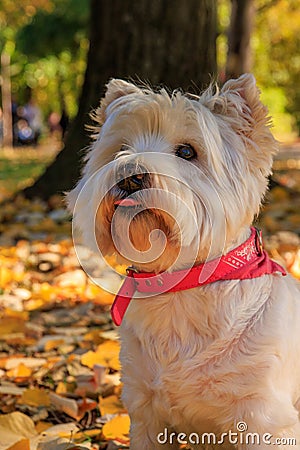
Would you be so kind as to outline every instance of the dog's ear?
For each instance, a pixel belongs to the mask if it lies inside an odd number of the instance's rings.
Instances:
[[[220,96],[226,99],[227,110],[226,114],[234,113],[234,108],[238,114],[244,116],[248,121],[251,117],[254,122],[264,120],[267,124],[269,120],[267,107],[260,101],[260,91],[257,87],[255,77],[251,74],[245,74],[236,79],[229,80],[225,83],[221,91]]]
[[[264,119],[268,123],[268,110],[266,106],[264,106],[260,100],[260,92],[256,84],[255,77],[251,74],[244,74],[238,78],[229,80],[225,83],[221,90],[217,90],[216,94],[212,94],[212,87],[204,94],[204,104],[213,112],[217,114],[226,115],[230,117],[237,117],[244,118],[251,121],[256,121]]]
[[[260,92],[257,86],[254,76],[250,74],[244,74],[237,79],[233,79],[226,82],[222,88],[214,93],[211,86],[204,94],[203,99],[200,96],[200,100],[217,118],[219,117],[230,125],[233,131],[237,133],[243,140],[249,150],[248,157],[253,160],[253,165],[261,164],[261,170],[265,169],[265,173],[269,172],[271,165],[271,156],[278,151],[278,144],[270,131],[271,121],[268,112],[268,108],[260,101]]]
[[[97,110],[95,116],[94,114],[94,119],[103,124],[106,119],[107,115],[107,108],[113,101],[118,99],[118,98],[126,96],[130,94],[141,93],[143,91],[133,84],[125,81],[121,79],[111,79],[106,86],[106,91],[105,95],[101,101],[100,106]]]

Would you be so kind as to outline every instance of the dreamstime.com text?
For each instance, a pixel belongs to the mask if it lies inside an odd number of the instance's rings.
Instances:
[[[169,432],[167,428],[157,435],[157,442],[160,444],[174,444],[176,443],[185,445],[189,444],[196,445],[202,444],[203,445],[221,445],[227,443],[234,445],[262,445],[260,444],[268,445],[295,446],[297,445],[296,438],[290,437],[275,437],[270,433],[266,433],[262,434],[254,432],[249,432],[247,424],[244,422],[238,422],[236,426],[236,431],[230,430],[219,435],[211,432],[206,432],[201,434],[195,433],[186,434],[182,432],[178,433],[173,432]]]

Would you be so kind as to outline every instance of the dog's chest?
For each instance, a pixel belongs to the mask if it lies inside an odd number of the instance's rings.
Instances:
[[[211,311],[205,310],[205,305],[190,293],[189,298],[176,298],[172,301],[178,301],[176,305],[169,305],[162,300],[156,307],[151,305],[147,306],[138,301],[129,312],[128,319],[131,324],[139,350],[135,356],[143,361],[144,370],[143,377],[151,395],[155,409],[161,411],[161,415],[167,417],[175,427],[183,422],[207,424],[208,417],[210,423],[216,423],[219,417],[225,417],[231,420],[232,406],[237,400],[251,396],[255,390],[256,377],[249,377],[249,373],[255,372],[260,379],[264,379],[267,370],[259,361],[256,354],[256,360],[239,350],[239,339],[243,334],[243,340],[247,339],[248,331],[244,321],[240,326],[232,320],[232,324],[223,319],[229,316],[228,311],[222,310],[222,303],[218,298],[214,304],[210,304]]]

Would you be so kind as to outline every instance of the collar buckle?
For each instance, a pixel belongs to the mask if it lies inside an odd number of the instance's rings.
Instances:
[[[263,253],[264,248],[263,244],[262,235],[262,231],[260,230],[256,227],[254,227],[255,229],[256,234],[255,235],[255,244],[258,256],[261,256]]]
[[[129,276],[133,277],[133,273],[139,273],[139,271],[135,266],[131,265],[132,266],[128,266],[126,269],[126,274]]]

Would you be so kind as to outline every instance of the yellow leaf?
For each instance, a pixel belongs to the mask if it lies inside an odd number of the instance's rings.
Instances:
[[[126,275],[126,271],[127,267],[126,265],[117,265],[116,264],[115,269],[118,273],[122,275]]]
[[[27,377],[31,376],[32,372],[32,370],[24,364],[22,362],[18,367],[16,372],[16,376],[19,377]]]
[[[48,406],[50,405],[50,401],[49,396],[47,392],[36,388],[32,389],[27,389],[23,394],[18,403],[24,404],[32,406]]]
[[[12,369],[7,371],[6,375],[8,376],[6,377],[21,378],[27,378],[31,376],[32,374],[32,370],[23,363],[20,363],[18,366]]]
[[[115,370],[120,370],[119,354],[120,352],[120,343],[117,341],[109,340],[99,345],[97,349],[97,354],[101,355],[103,357],[103,361],[107,361],[109,367]]]
[[[120,344],[116,341],[107,341],[104,343],[99,345],[96,352],[90,351],[82,355],[81,359],[81,363],[89,367],[89,368],[93,368],[97,364],[109,367],[115,370],[120,370],[119,354],[120,350]]]
[[[67,390],[66,383],[65,383],[61,381],[60,381],[57,386],[56,390],[55,391],[58,395],[62,394],[66,394],[67,392]]]
[[[26,311],[33,311],[40,308],[44,305],[44,301],[40,299],[31,299],[25,303],[24,306]]]
[[[121,401],[117,395],[111,395],[109,396],[104,398],[100,398],[100,407],[101,415],[110,414],[117,414],[124,413],[125,411],[124,407]]]
[[[81,364],[82,364],[89,367],[89,368],[93,368],[94,365],[98,363],[97,355],[96,352],[91,351],[87,351],[89,352],[83,354],[81,358]]]
[[[7,450],[30,450],[30,443],[29,439],[22,439],[13,445],[8,448]]]
[[[102,432],[105,438],[109,440],[119,439],[123,440],[127,440],[128,439],[130,424],[130,420],[128,415],[127,414],[123,414],[115,417],[104,425],[102,429]]]
[[[54,298],[55,296],[55,291],[51,285],[49,283],[45,282],[40,285],[40,289],[38,293],[38,296],[44,300],[48,301]]]
[[[100,295],[95,298],[95,303],[103,305],[111,305],[113,302],[115,297],[116,296],[106,291],[101,289],[100,293],[98,294]]]
[[[28,312],[24,311],[17,311],[7,308],[5,308],[4,313],[5,317],[14,317],[21,320],[26,321],[29,319],[29,315]]]
[[[85,334],[83,338],[85,342],[86,341],[91,341],[95,344],[98,345],[102,343],[104,339],[101,337],[99,329],[95,329],[97,330],[92,330]]]
[[[296,255],[295,259],[291,267],[290,266],[290,271],[292,275],[298,279],[300,279],[300,250],[299,250]]]
[[[3,335],[15,333],[19,333],[24,332],[25,328],[25,324],[23,320],[13,317],[6,318],[8,317],[0,319],[0,335]]]
[[[12,282],[14,278],[14,274],[12,270],[4,266],[3,266],[1,267],[0,268],[0,286],[3,288],[5,288],[8,284]]]
[[[46,342],[45,347],[45,351],[49,351],[57,348],[65,343],[65,340],[63,339],[59,339],[59,338],[57,339],[53,339]]]

